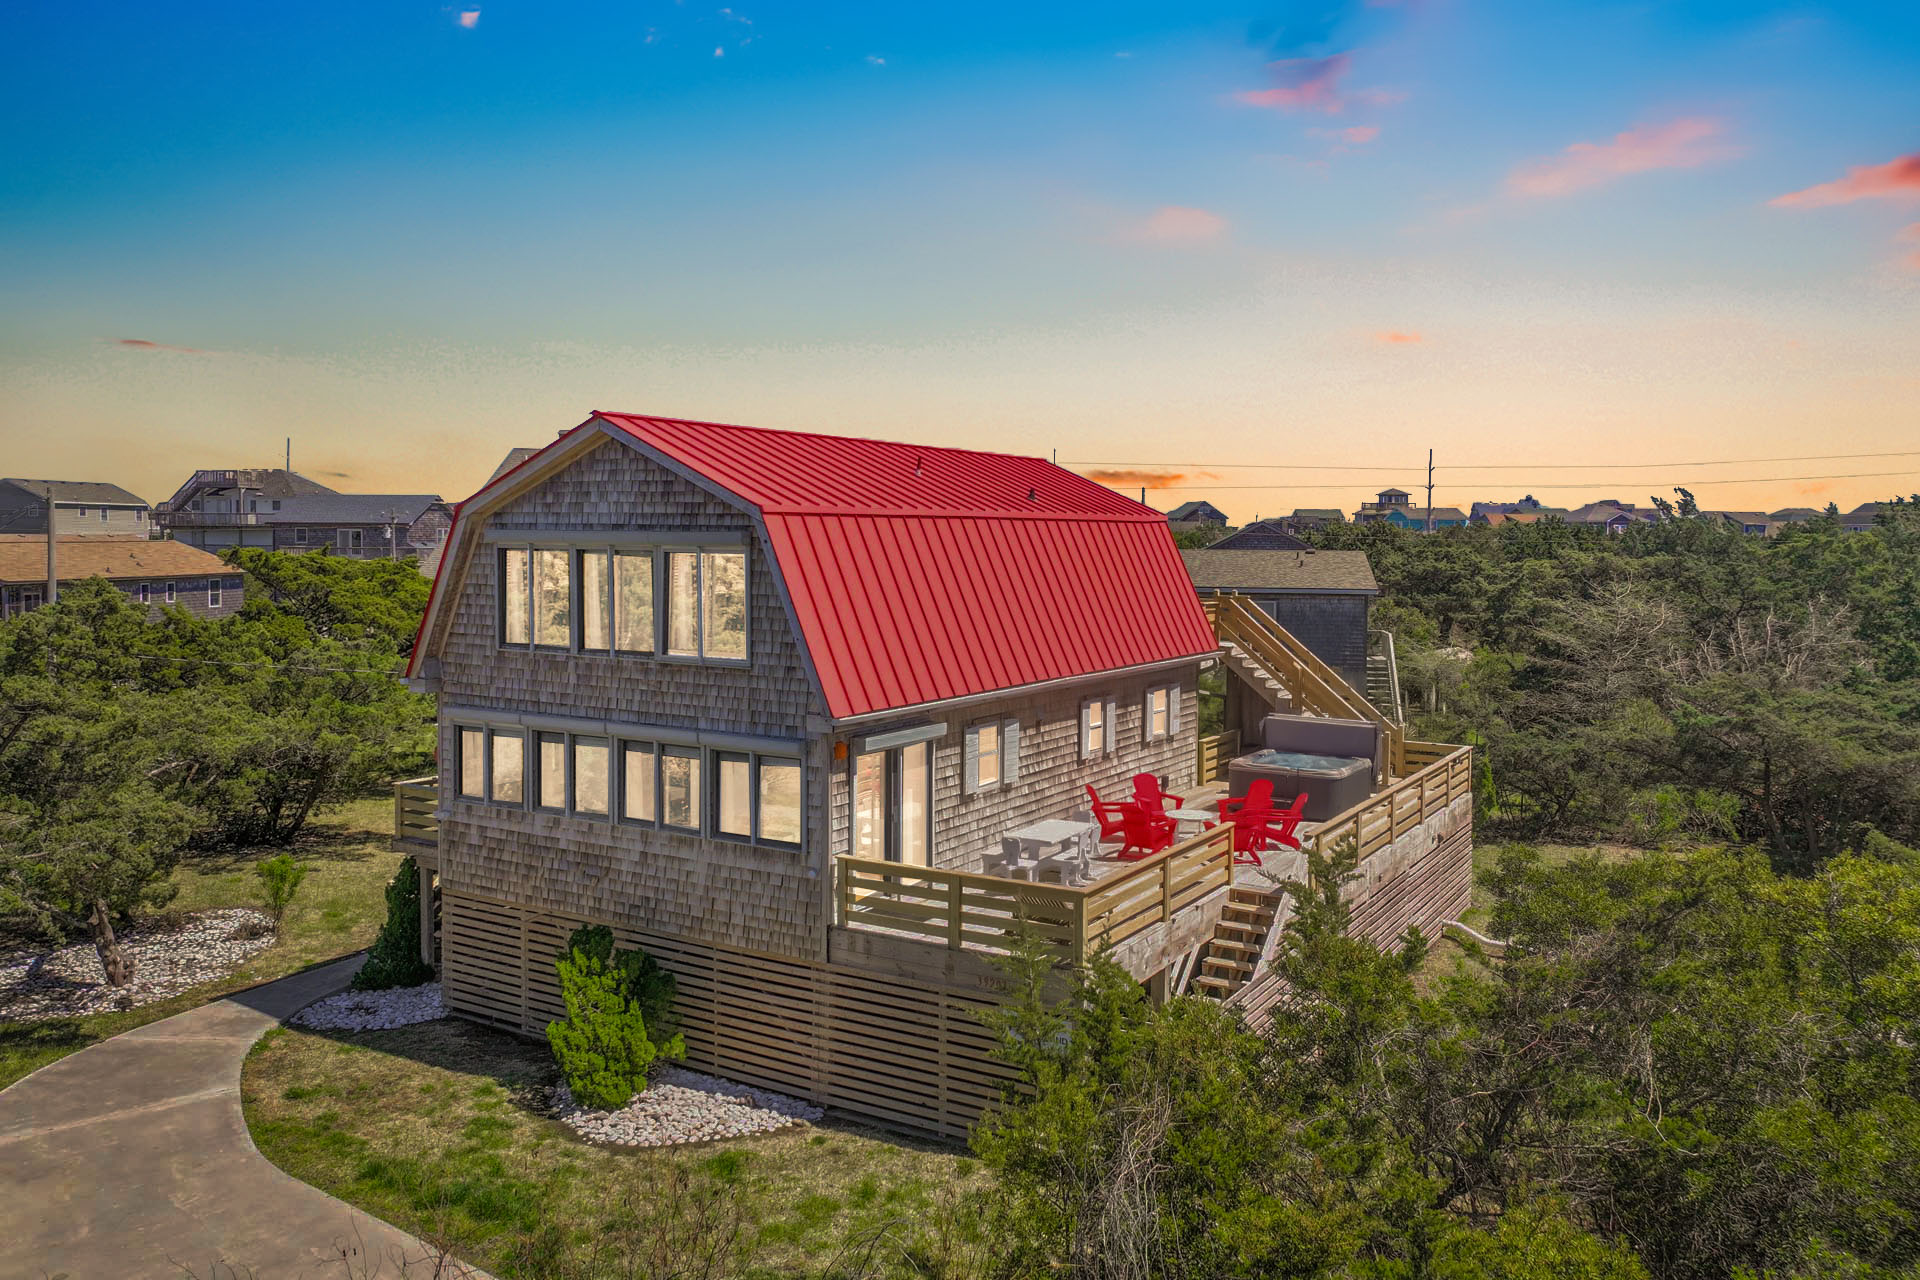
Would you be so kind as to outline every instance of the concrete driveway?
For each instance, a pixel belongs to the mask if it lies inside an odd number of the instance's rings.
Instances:
[[[239,1095],[242,1062],[258,1036],[307,1003],[343,988],[360,959],[356,956],[256,988],[114,1037],[57,1061],[0,1092],[0,1277],[87,1279],[148,1277],[278,1280],[282,1277],[409,1278],[482,1275],[456,1265],[439,1267],[423,1242],[279,1171],[256,1150],[245,1127]]]

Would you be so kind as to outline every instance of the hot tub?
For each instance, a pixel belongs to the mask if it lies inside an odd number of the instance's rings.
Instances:
[[[1371,794],[1372,762],[1362,758],[1265,749],[1236,758],[1229,765],[1229,795],[1236,797],[1245,795],[1254,779],[1264,777],[1273,780],[1275,808],[1287,807],[1302,790],[1309,796],[1303,813],[1306,821],[1321,822],[1363,802]]]

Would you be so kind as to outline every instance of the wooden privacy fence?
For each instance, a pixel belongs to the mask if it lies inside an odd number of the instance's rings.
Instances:
[[[1196,780],[1202,784],[1222,780],[1227,776],[1229,763],[1240,754],[1241,737],[1238,730],[1230,730],[1218,734],[1198,738]]]
[[[1427,762],[1418,771],[1371,796],[1367,800],[1319,825],[1302,843],[1329,856],[1342,841],[1354,840],[1362,860],[1441,813],[1461,797],[1471,795],[1472,747],[1408,741],[1404,749],[1411,768],[1415,760]]]
[[[1385,737],[1385,762],[1390,776],[1403,776],[1406,770],[1402,755],[1404,735],[1338,673],[1253,602],[1239,594],[1225,593],[1203,601],[1216,636],[1237,646],[1287,688],[1300,711],[1336,718],[1369,721],[1379,725]]]
[[[1139,861],[1094,884],[1079,887],[1018,881],[1000,877],[839,856],[839,923],[846,927],[878,929],[958,949],[1006,952],[1011,941],[1023,931],[1043,940],[1076,965],[1104,946],[1118,946],[1232,883],[1231,827],[1214,827]]]
[[[438,828],[436,815],[438,791],[436,777],[429,776],[394,782],[394,841],[397,848],[413,845],[438,846]]]

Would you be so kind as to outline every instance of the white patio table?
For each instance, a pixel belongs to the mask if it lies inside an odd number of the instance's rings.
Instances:
[[[1083,885],[1091,875],[1090,860],[1091,850],[1097,846],[1099,827],[1097,823],[1048,818],[1008,833],[1003,843],[1009,856],[1011,874],[1026,872],[1030,875],[1042,865],[1065,860],[1063,875],[1069,885]]]
[[[1166,811],[1166,816],[1172,818],[1179,824],[1194,824],[1195,831],[1187,834],[1196,834],[1198,830],[1217,820],[1219,815],[1211,810],[1192,808],[1177,808]]]

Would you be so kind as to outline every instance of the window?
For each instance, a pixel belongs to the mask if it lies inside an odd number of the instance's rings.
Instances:
[[[350,529],[342,528],[336,530],[336,550],[356,555],[362,549],[363,535],[363,530],[356,528]]]
[[[667,651],[670,655],[739,661],[747,658],[745,552],[708,552],[672,551],[667,553]]]
[[[1019,779],[1019,723],[1016,718],[1002,721],[981,723],[969,727],[964,735],[963,790],[968,793],[990,790]]]
[[[1177,688],[1169,686],[1150,690],[1146,696],[1144,711],[1144,725],[1143,736],[1148,742],[1166,737],[1178,731]]]
[[[294,540],[297,545],[308,545],[309,531],[306,527],[299,527],[294,530]]]
[[[496,803],[523,804],[525,799],[524,782],[524,736],[518,732],[496,731],[491,734],[491,779],[490,798]]]
[[[622,804],[620,817],[624,820],[651,824],[657,820],[656,798],[656,757],[654,747],[648,743],[622,742],[621,750]]]
[[[610,552],[584,550],[577,553],[581,619],[580,649],[590,652],[608,652],[611,641],[611,607],[609,562]]]
[[[176,595],[177,585],[175,581],[170,580],[165,583],[165,600],[167,604],[174,604],[176,601]]]
[[[722,837],[795,847],[801,845],[801,765],[797,759],[733,752],[714,753],[714,830]]]
[[[560,733],[542,732],[536,735],[538,770],[536,804],[541,809],[552,811],[565,811],[567,802],[566,777],[566,736]]]
[[[704,552],[701,557],[703,654],[710,658],[744,660],[747,655],[746,616],[747,611],[745,557],[743,552]]]
[[[859,753],[853,764],[853,814],[851,854],[858,858],[922,866],[929,865],[931,850],[931,745],[925,741],[894,748]],[[784,765],[792,769],[792,777],[775,777],[771,784],[791,793],[791,804],[780,819],[790,823],[793,844],[800,841],[799,771],[797,762]],[[768,827],[763,812],[763,826],[769,840],[777,839]],[[763,787],[769,784],[763,772]],[[767,762],[779,767],[783,762]]]
[[[82,519],[86,518],[88,512],[88,508],[84,506],[77,507],[77,518]]]
[[[693,831],[701,830],[701,804],[700,751],[694,748],[667,747],[661,753],[661,778],[662,822],[664,826]]]
[[[222,581],[218,579],[210,579],[208,584],[207,603],[209,608],[217,608],[221,606],[222,600]]]
[[[715,759],[715,781],[717,789],[717,802],[715,810],[715,828],[720,835],[741,839],[752,839],[752,762],[750,756],[736,753],[717,753]]]
[[[529,609],[529,595],[530,551],[525,548],[502,548],[499,555],[501,615],[500,622],[501,643],[508,645],[528,645],[531,640],[531,617]]]
[[[151,584],[147,582],[141,582],[138,587],[138,599],[140,604],[144,606],[151,604]]]
[[[619,552],[614,554],[614,611],[615,647],[623,653],[651,653],[654,647],[653,556],[648,552],[632,553]]]
[[[572,810],[577,813],[604,817],[609,812],[609,744],[605,739],[577,738],[573,742],[572,785]]]
[[[566,648],[571,642],[571,602],[569,572],[569,555],[566,550],[536,549],[533,553],[533,642],[536,646]]]
[[[697,657],[699,653],[699,631],[697,586],[698,554],[693,552],[670,552],[667,557],[668,600],[667,605],[667,652],[672,655]]]
[[[102,507],[100,510],[100,518],[102,523],[107,523],[109,519],[109,512],[108,508]]]
[[[1081,705],[1080,755],[1082,759],[1109,753],[1113,750],[1116,725],[1116,708],[1113,700],[1096,698],[1084,701]]]
[[[482,799],[486,793],[486,773],[485,769],[486,731],[480,727],[462,726],[458,730],[458,794],[465,798]]]
[[[271,509],[276,512],[281,510],[281,500],[271,500]]]

